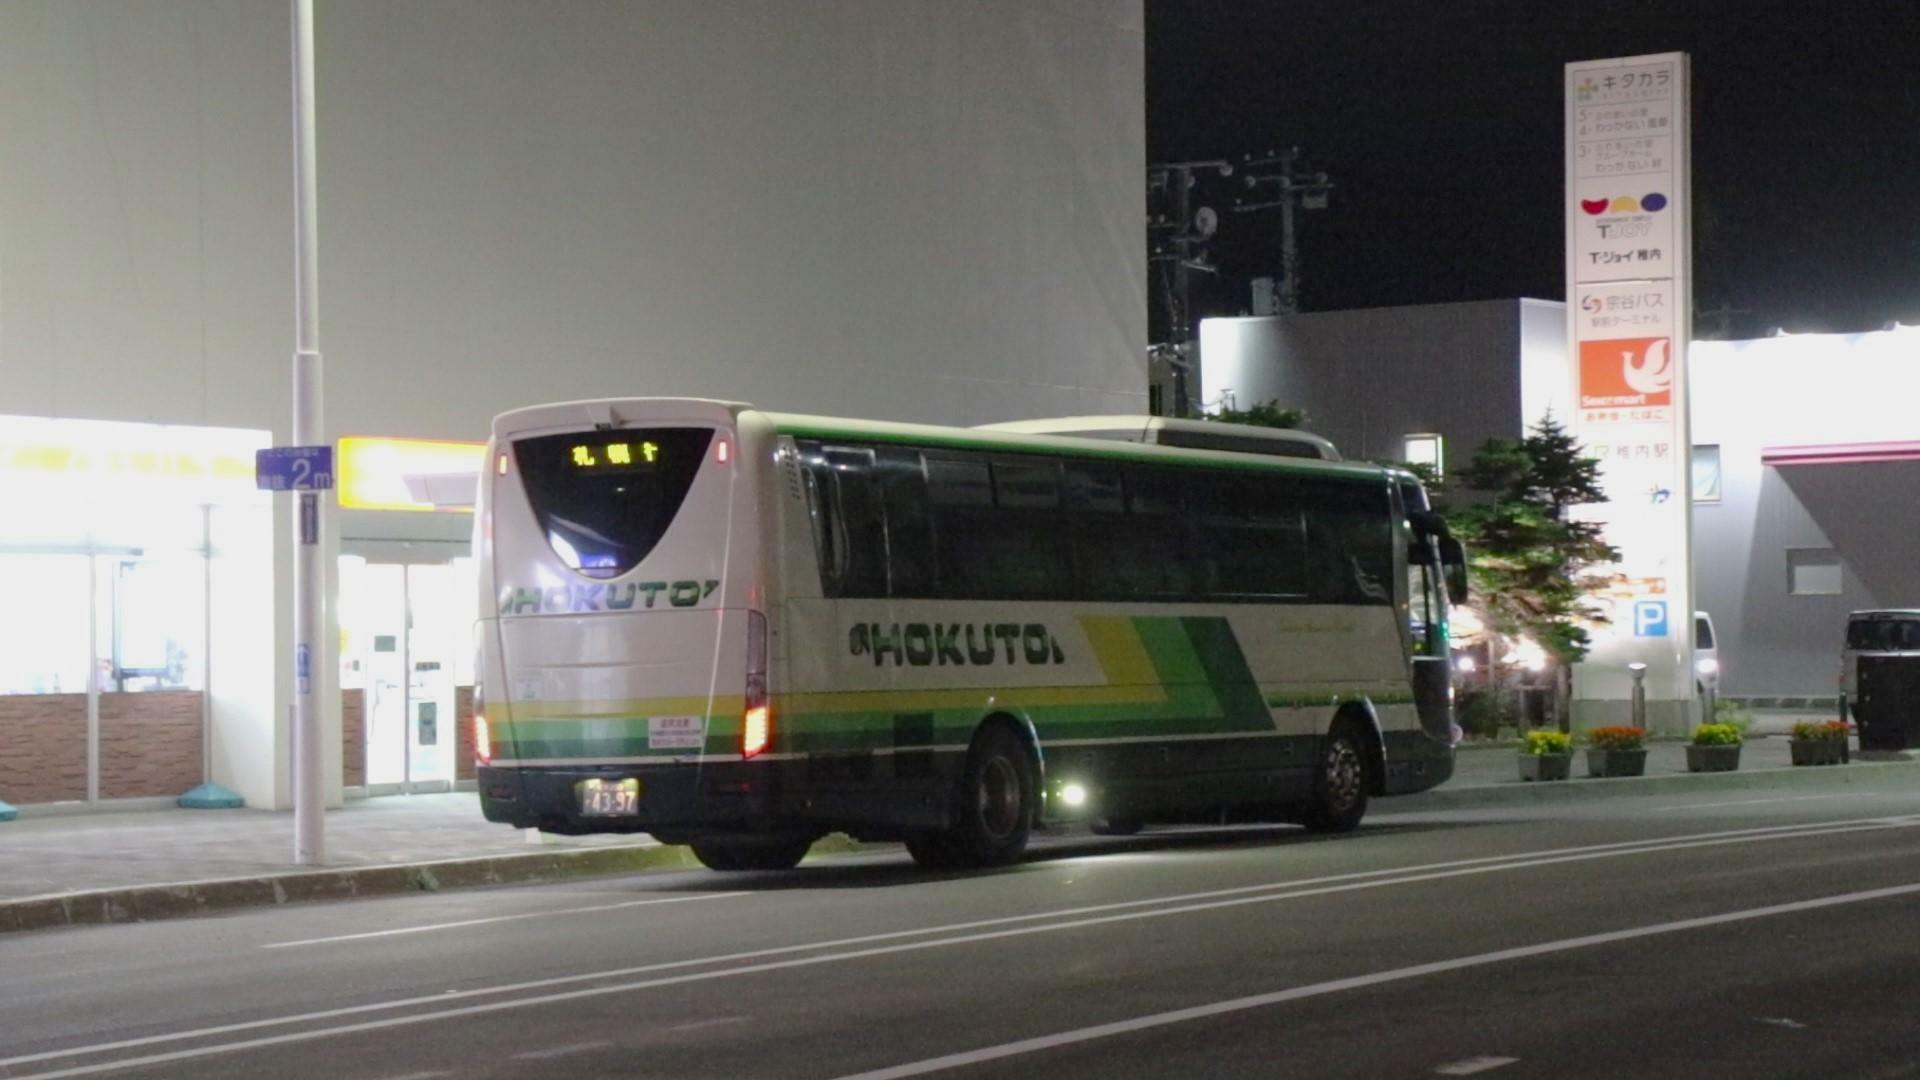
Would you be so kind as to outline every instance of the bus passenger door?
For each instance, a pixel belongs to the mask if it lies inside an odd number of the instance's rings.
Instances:
[[[1408,552],[1408,627],[1412,668],[1411,679],[1416,710],[1423,728],[1431,737],[1452,743],[1451,680],[1452,674],[1445,579],[1437,545],[1432,537],[1415,532],[1410,538]]]

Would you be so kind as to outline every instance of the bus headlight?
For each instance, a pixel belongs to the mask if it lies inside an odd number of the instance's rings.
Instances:
[[[1718,672],[1719,666],[1716,658],[1708,657],[1703,657],[1697,659],[1696,666],[1697,672],[1702,675],[1713,675]]]

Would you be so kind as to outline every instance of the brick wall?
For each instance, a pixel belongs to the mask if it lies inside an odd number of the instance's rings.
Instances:
[[[87,792],[87,700],[85,694],[0,695],[0,800],[16,804],[85,799]]]
[[[103,799],[179,795],[203,782],[203,692],[190,689],[133,693],[112,692],[99,694],[100,736],[100,795]]]
[[[342,689],[342,782],[344,786],[353,787],[364,786],[366,777],[366,747],[365,690],[360,688]]]
[[[455,732],[455,776],[457,780],[470,780],[475,778],[475,759],[473,749],[473,686],[456,686],[454,692],[454,705],[456,717]]]

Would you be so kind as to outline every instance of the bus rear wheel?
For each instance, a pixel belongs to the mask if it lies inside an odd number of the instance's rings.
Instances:
[[[800,863],[811,846],[811,839],[770,841],[697,841],[690,845],[696,858],[709,869],[717,871],[767,871],[792,869]]]
[[[1364,743],[1351,727],[1341,726],[1335,728],[1323,743],[1314,774],[1313,797],[1306,810],[1302,821],[1310,831],[1321,833],[1343,833],[1352,831],[1360,824],[1368,806],[1368,786]]]

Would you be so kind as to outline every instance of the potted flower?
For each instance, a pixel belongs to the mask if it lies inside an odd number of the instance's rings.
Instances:
[[[1518,756],[1518,768],[1521,781],[1565,780],[1570,777],[1572,756],[1570,735],[1551,729],[1534,729],[1526,732]]]
[[[1646,732],[1642,728],[1627,726],[1603,726],[1586,732],[1588,773],[1589,777],[1612,777],[1639,776],[1644,774],[1647,751],[1645,747]]]
[[[1742,743],[1741,729],[1733,723],[1708,723],[1698,726],[1685,750],[1688,770],[1694,772],[1734,771],[1738,768]]]
[[[1795,722],[1792,726],[1789,746],[1793,766],[1838,764],[1848,760],[1848,723],[1837,719],[1833,720]]]

